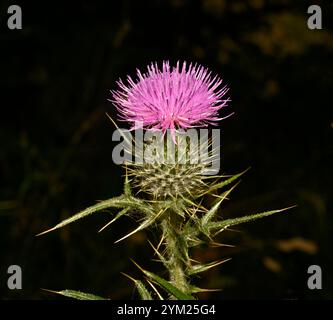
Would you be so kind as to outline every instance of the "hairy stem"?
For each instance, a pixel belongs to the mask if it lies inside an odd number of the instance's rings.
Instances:
[[[166,257],[169,274],[170,282],[180,290],[186,293],[190,293],[190,286],[186,274],[187,251],[187,247],[186,243],[183,238],[179,228],[180,224],[178,217],[174,212],[170,212],[170,214],[165,217],[162,222],[162,226],[163,234],[165,239]]]

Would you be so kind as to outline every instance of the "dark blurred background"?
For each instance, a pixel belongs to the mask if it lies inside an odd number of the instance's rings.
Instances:
[[[225,257],[232,257],[231,261],[202,275],[195,282],[205,288],[224,288],[221,292],[202,294],[201,298],[221,299],[240,298],[317,299],[333,298],[332,210],[333,146],[332,86],[333,80],[333,9],[331,1],[259,0],[208,0],[124,1],[37,2],[16,2],[23,10],[23,29],[11,31],[7,27],[7,8],[12,2],[2,1],[0,7],[1,40],[0,187],[0,299],[59,299],[39,288],[81,290],[116,299],[137,297],[132,284],[119,272],[125,272],[137,278],[143,277],[130,261],[131,257],[147,269],[159,272],[160,265],[151,261],[153,253],[146,239],[157,240],[152,232],[142,232],[118,244],[112,243],[135,227],[137,223],[129,218],[122,219],[101,234],[96,231],[111,219],[108,213],[97,214],[75,224],[41,237],[35,235],[97,201],[121,194],[123,170],[111,162],[113,126],[106,116],[106,111],[116,118],[115,109],[107,100],[119,77],[134,76],[136,68],[144,69],[149,62],[169,59],[173,64],[178,60],[199,62],[220,75],[230,87],[231,108],[235,115],[222,122],[222,173],[233,174],[252,166],[221,211],[224,217],[233,217],[297,204],[297,209],[239,227],[234,231],[226,232],[217,240],[236,246],[232,248],[197,249],[192,255],[206,262]],[[7,267],[14,263],[23,268],[23,290],[11,291],[7,288]],[[323,30],[307,29],[307,7],[312,4],[321,4],[323,15]],[[309,290],[307,286],[307,268],[313,264],[321,266],[323,273],[323,290]]]

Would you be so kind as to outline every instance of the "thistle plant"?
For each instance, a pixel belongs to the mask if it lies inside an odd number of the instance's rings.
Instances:
[[[139,130],[158,135],[142,142],[143,161],[136,161],[127,157],[123,164],[125,172],[124,186],[122,194],[90,206],[39,235],[53,231],[94,213],[113,209],[118,210],[112,220],[105,225],[100,231],[104,230],[121,217],[136,212],[140,213],[137,228],[115,242],[121,241],[139,231],[154,227],[154,232],[160,240],[157,244],[150,244],[154,253],[168,272],[168,278],[165,279],[137,265],[145,275],[145,281],[138,280],[128,276],[134,283],[142,299],[194,299],[197,293],[210,290],[196,287],[193,283],[193,277],[205,271],[218,266],[229,259],[204,263],[194,260],[191,256],[193,248],[203,245],[217,246],[216,236],[230,227],[281,212],[289,208],[263,212],[230,219],[222,219],[220,212],[221,203],[228,198],[237,180],[244,172],[230,176],[212,174],[209,164],[219,159],[219,146],[215,146],[210,139],[206,145],[211,150],[205,153],[201,145],[191,145],[186,136],[185,129],[197,130],[215,125],[224,118],[219,117],[219,112],[228,105],[230,99],[226,97],[228,89],[217,75],[213,77],[209,71],[202,66],[183,63],[171,68],[168,62],[164,62],[161,69],[155,64],[150,64],[146,73],[137,72],[137,79],[127,78],[126,84],[121,80],[117,81],[118,89],[113,91],[111,100],[119,115],[119,121],[123,121],[130,125],[130,133]],[[100,299],[96,296],[69,290],[65,290],[57,293],[80,299]],[[139,141],[131,137],[123,135],[128,144],[124,152],[131,157],[132,145],[139,145]],[[216,199],[209,204],[208,198]],[[110,118],[116,127],[116,123]]]

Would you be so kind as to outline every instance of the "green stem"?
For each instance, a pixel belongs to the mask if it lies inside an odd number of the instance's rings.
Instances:
[[[190,293],[190,286],[185,272],[186,268],[187,254],[187,247],[185,242],[180,232],[179,227],[180,223],[176,220],[177,216],[174,212],[170,212],[170,214],[165,217],[162,222],[162,228],[165,239],[166,254],[167,266],[169,273],[170,282],[180,290],[186,293]]]

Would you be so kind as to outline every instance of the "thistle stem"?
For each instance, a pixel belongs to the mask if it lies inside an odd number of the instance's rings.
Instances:
[[[186,265],[185,261],[187,260],[187,246],[180,232],[179,227],[180,223],[176,220],[177,216],[174,212],[170,212],[170,214],[161,222],[163,233],[165,240],[167,267],[169,272],[169,276],[170,282],[180,290],[185,293],[190,293],[190,286],[186,274]]]

